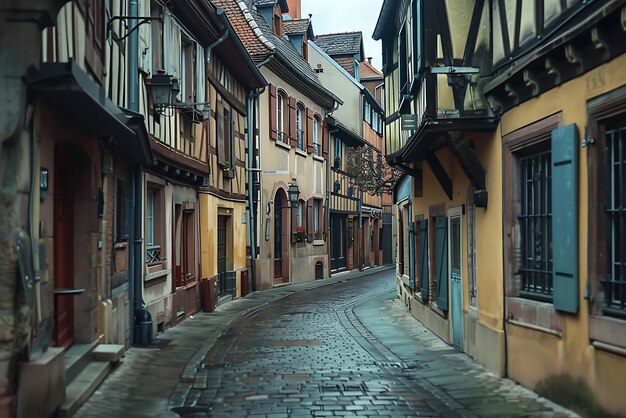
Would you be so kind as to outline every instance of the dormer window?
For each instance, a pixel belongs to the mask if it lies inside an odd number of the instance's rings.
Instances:
[[[273,31],[276,36],[281,37],[283,36],[282,25],[282,18],[280,6],[277,5],[274,9],[273,20]]]

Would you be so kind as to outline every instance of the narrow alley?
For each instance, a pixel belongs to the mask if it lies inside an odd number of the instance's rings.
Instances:
[[[78,413],[77,417],[201,417],[400,416],[540,416],[561,417],[576,416],[507,379],[500,379],[476,364],[466,355],[447,345],[406,313],[406,309],[395,294],[394,270],[376,269],[368,272],[342,274],[329,279],[253,293],[247,297],[222,306],[212,314],[199,314],[168,330],[157,339],[157,348],[133,348]]]

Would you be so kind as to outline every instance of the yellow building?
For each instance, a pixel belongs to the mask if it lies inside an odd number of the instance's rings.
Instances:
[[[374,37],[383,40],[387,125],[387,160],[409,176],[397,187],[398,219],[398,293],[411,307],[412,314],[450,344],[466,352],[491,369],[584,413],[626,413],[626,399],[621,395],[626,382],[626,280],[622,272],[623,179],[621,153],[625,123],[626,84],[624,34],[624,2],[545,1],[518,8],[497,1],[437,2],[414,0],[399,8],[397,1],[387,0],[383,5]]]

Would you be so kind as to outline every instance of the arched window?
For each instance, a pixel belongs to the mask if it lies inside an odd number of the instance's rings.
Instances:
[[[302,150],[304,149],[304,132],[303,127],[305,115],[305,111],[302,105],[298,103],[296,110],[296,125],[297,133],[296,131],[297,139],[297,149]]]
[[[321,121],[318,115],[315,115],[313,121],[313,136],[312,140],[313,146],[313,153],[317,156],[321,156],[321,152],[320,139],[322,135],[321,132]]]
[[[277,95],[277,101],[276,99],[277,107],[277,113],[276,111],[277,118],[276,125],[278,133],[278,140],[285,143],[287,142],[287,138],[284,129],[284,122],[285,100],[285,95],[280,91]]]

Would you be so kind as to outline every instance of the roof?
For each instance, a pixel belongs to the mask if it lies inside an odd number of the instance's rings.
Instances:
[[[398,0],[384,0],[381,9],[374,32],[372,36],[373,40],[381,40],[385,32],[389,29],[388,25],[395,23],[394,20],[398,5]]]
[[[211,0],[216,6],[224,9],[230,23],[245,47],[255,61],[262,60],[273,52],[275,47],[268,39],[264,37],[262,32],[258,27],[251,13],[244,2],[231,0]]]
[[[252,17],[258,26],[263,36],[275,47],[275,51],[282,55],[303,75],[321,87],[322,87],[316,74],[310,66],[307,61],[304,60],[296,48],[289,40],[286,35],[280,38],[274,34],[273,30],[269,26],[266,21],[257,9],[252,5],[264,0],[243,0],[247,5]]]
[[[297,34],[304,34],[308,32],[310,27],[310,19],[295,19],[289,20],[284,18],[282,24],[284,33],[288,35]]]
[[[312,41],[308,41],[309,45],[316,51],[334,67],[349,80],[354,84],[361,90],[365,87],[360,83],[349,73],[340,65],[321,49],[316,43]]]
[[[360,80],[377,79],[383,79],[383,73],[377,69],[370,63],[367,61],[362,61],[359,65]]]
[[[364,52],[362,36],[362,32],[359,31],[355,32],[350,32],[327,34],[319,35],[315,37],[316,44],[330,56],[343,55],[353,55],[360,54],[363,58]]]
[[[338,135],[348,146],[355,147],[360,147],[368,144],[359,134],[355,132],[340,121],[333,115],[329,115],[327,119],[330,126],[331,126],[337,129],[340,135]]]

